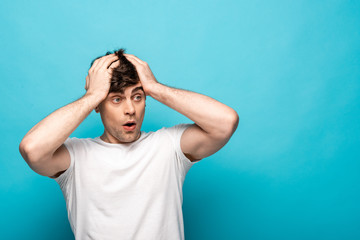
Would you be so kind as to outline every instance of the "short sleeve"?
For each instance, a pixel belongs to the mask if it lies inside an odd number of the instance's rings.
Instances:
[[[70,154],[70,165],[66,171],[62,173],[59,177],[53,179],[60,185],[61,189],[63,189],[68,185],[69,179],[71,179],[74,173],[74,167],[75,163],[74,158],[74,145],[77,138],[67,138],[65,142],[64,143],[65,147],[66,147]]]
[[[178,167],[184,178],[185,176],[189,170],[196,162],[191,162],[184,154],[181,149],[180,141],[183,133],[188,127],[192,125],[193,124],[179,124],[169,128],[165,128],[165,130],[170,136],[172,140],[174,146],[176,157]]]

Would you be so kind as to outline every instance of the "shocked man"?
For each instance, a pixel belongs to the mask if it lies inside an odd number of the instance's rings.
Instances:
[[[124,48],[94,60],[88,73],[85,86],[86,92],[81,98],[55,111],[34,126],[25,136],[21,142],[19,148],[21,154],[32,170],[41,175],[53,178],[59,185],[65,198],[69,221],[76,239],[96,239],[100,240],[115,239],[138,239],[157,240],[184,239],[184,233],[182,207],[182,188],[187,172],[196,162],[215,153],[227,143],[237,127],[239,118],[236,112],[231,108],[207,96],[193,92],[169,87],[157,81],[147,63],[133,55],[124,53]],[[184,115],[194,122],[193,124],[181,124],[151,132],[140,131],[145,113],[146,99],[148,95]],[[103,135],[93,138],[78,138],[69,136],[94,109],[101,117],[104,128]]]

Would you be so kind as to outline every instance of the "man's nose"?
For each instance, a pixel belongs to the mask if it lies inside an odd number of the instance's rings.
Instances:
[[[131,100],[127,100],[126,102],[125,109],[125,114],[133,115],[135,113],[135,109],[132,101]]]

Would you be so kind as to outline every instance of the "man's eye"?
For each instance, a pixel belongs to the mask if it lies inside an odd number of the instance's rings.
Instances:
[[[120,102],[121,99],[119,98],[115,98],[112,100],[116,103]]]
[[[142,99],[141,95],[137,95],[133,98],[135,98],[135,100],[141,100]]]

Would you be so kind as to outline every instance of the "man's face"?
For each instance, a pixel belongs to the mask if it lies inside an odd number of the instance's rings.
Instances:
[[[145,95],[140,82],[138,84],[131,86],[125,88],[123,93],[117,93],[113,92],[108,94],[107,98],[95,108],[96,113],[100,112],[101,117],[105,130],[102,139],[107,142],[114,143],[127,143],[135,141],[140,137],[141,127],[145,112]]]

